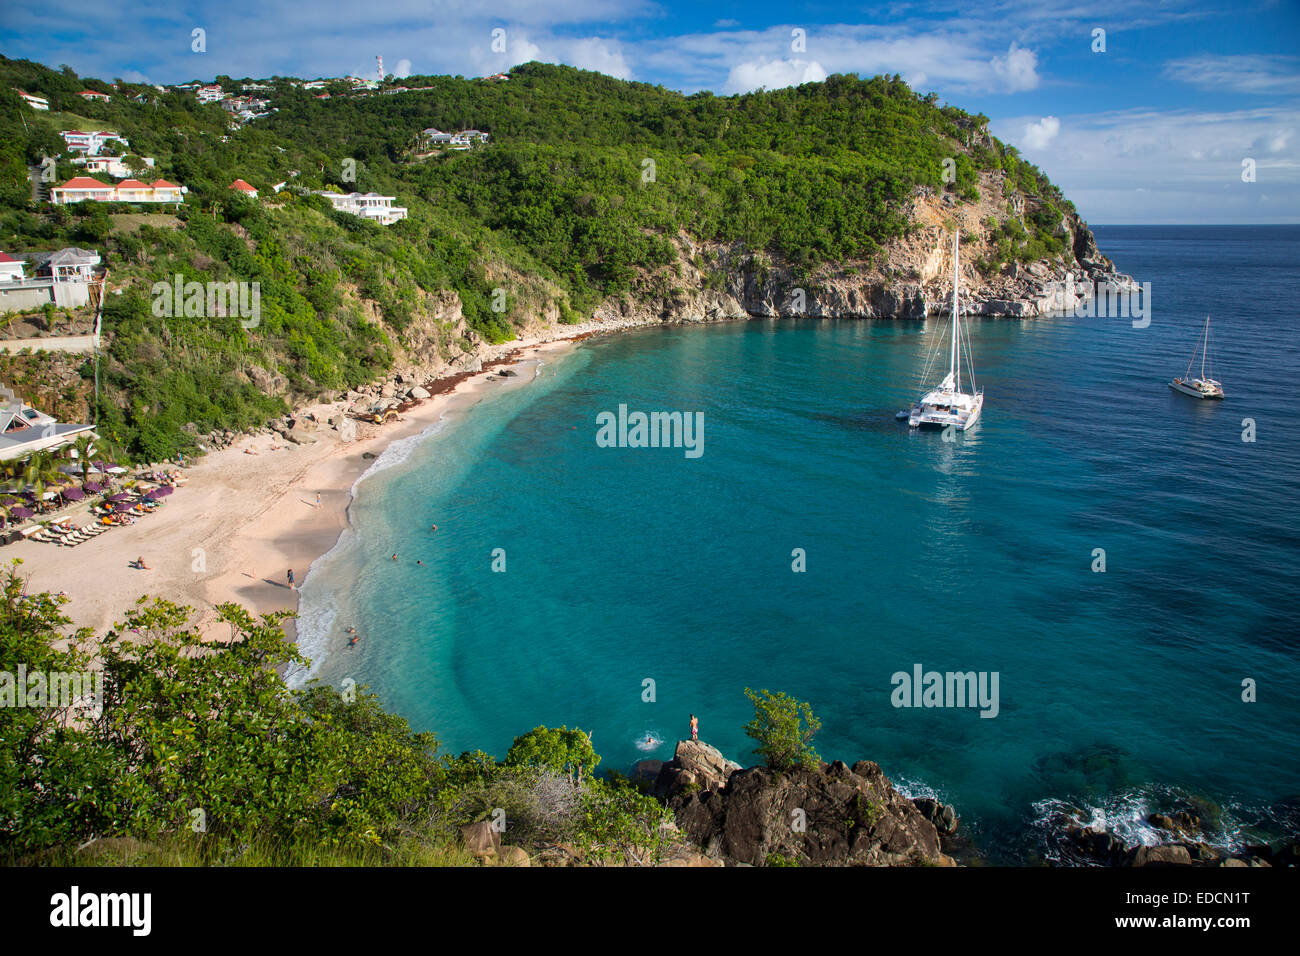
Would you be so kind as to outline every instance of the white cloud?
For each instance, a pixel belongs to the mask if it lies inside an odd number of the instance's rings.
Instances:
[[[1219,91],[1228,90],[1235,92],[1263,94],[1300,94],[1300,58],[1277,55],[1203,55],[1170,61],[1165,64],[1163,73],[1168,78],[1203,88]]]
[[[990,63],[994,74],[1008,92],[1012,92],[1035,89],[1039,83],[1037,71],[1037,55],[1031,50],[1021,47],[1013,41],[1010,46],[1006,56],[991,58]]]
[[[824,80],[828,74],[819,62],[795,58],[791,59],[758,60],[740,63],[732,67],[724,88],[727,93],[749,92],[760,88],[777,89]]]
[[[410,76],[412,72],[412,64],[410,59],[399,59],[393,72],[394,77],[399,78],[405,78]]]
[[[1041,150],[1046,149],[1059,133],[1061,125],[1060,120],[1053,116],[1047,116],[1035,123],[1026,124],[1020,142],[1021,147],[1027,150]]]
[[[1233,222],[1300,221],[1300,164],[1281,153],[1300,128],[1300,110],[1295,107],[1260,108],[1234,111],[1155,110],[1139,109],[1067,116],[1052,140],[1052,149],[1031,158],[1072,199],[1085,219],[1104,223]],[[991,131],[1002,140],[1030,147],[1025,135],[1044,120],[1030,116],[991,122]],[[1248,157],[1257,159],[1257,183],[1241,182],[1241,161]],[[1265,191],[1275,200],[1265,209],[1260,204]]]
[[[564,61],[580,69],[596,71],[620,79],[632,79],[632,73],[623,54],[614,43],[596,37],[577,40],[572,44]]]

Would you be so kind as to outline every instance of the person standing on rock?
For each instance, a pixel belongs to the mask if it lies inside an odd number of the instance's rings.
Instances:
[[[698,740],[698,719],[693,713],[690,718],[691,740]]]

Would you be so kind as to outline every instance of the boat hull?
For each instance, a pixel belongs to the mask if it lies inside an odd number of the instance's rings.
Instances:
[[[1214,385],[1208,389],[1203,389],[1179,380],[1174,380],[1168,384],[1171,389],[1194,398],[1205,400],[1221,400],[1225,397],[1222,388]]]
[[[908,418],[909,428],[935,428],[940,429],[951,427],[963,432],[977,425],[982,409],[982,394],[976,396],[970,408],[955,414],[950,411],[929,410],[920,405],[914,406]]]

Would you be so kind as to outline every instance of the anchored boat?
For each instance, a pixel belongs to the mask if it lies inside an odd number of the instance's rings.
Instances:
[[[1169,384],[1172,389],[1199,399],[1224,399],[1224,392],[1221,383],[1208,375],[1206,369],[1208,357],[1208,338],[1211,318],[1207,315],[1202,346],[1194,352],[1185,377],[1173,379]],[[1198,351],[1203,359],[1200,378],[1192,378],[1190,374]],[[1210,363],[1210,372],[1214,371]]]
[[[923,394],[907,415],[908,423],[911,428],[952,426],[962,432],[974,426],[979,419],[983,402],[983,390],[976,387],[969,345],[969,335],[963,336],[959,300],[960,277],[959,270],[959,229],[954,234],[954,279],[949,372],[937,388]],[[966,370],[970,383],[970,392],[962,391],[962,356],[966,358]],[[937,346],[928,363],[921,381],[927,380],[938,351]]]

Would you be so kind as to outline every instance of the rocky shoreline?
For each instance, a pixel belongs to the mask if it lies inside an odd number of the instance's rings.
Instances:
[[[931,797],[909,798],[895,787],[875,762],[864,760],[850,766],[838,760],[811,768],[780,772],[762,766],[745,769],[705,742],[682,739],[670,761],[642,761],[635,766],[634,779],[673,811],[677,827],[712,865],[773,866],[936,866],[983,865],[988,862],[975,848],[955,808]],[[1294,836],[1273,844],[1248,845],[1230,852],[1207,842],[1214,824],[1212,809],[1189,802],[1167,813],[1151,813],[1147,821],[1168,838],[1157,844],[1129,844],[1104,829],[1081,824],[1077,815],[1064,810],[1048,821],[1049,840],[1062,850],[1049,865],[1132,867],[1193,866],[1252,867],[1300,865],[1300,843]]]

